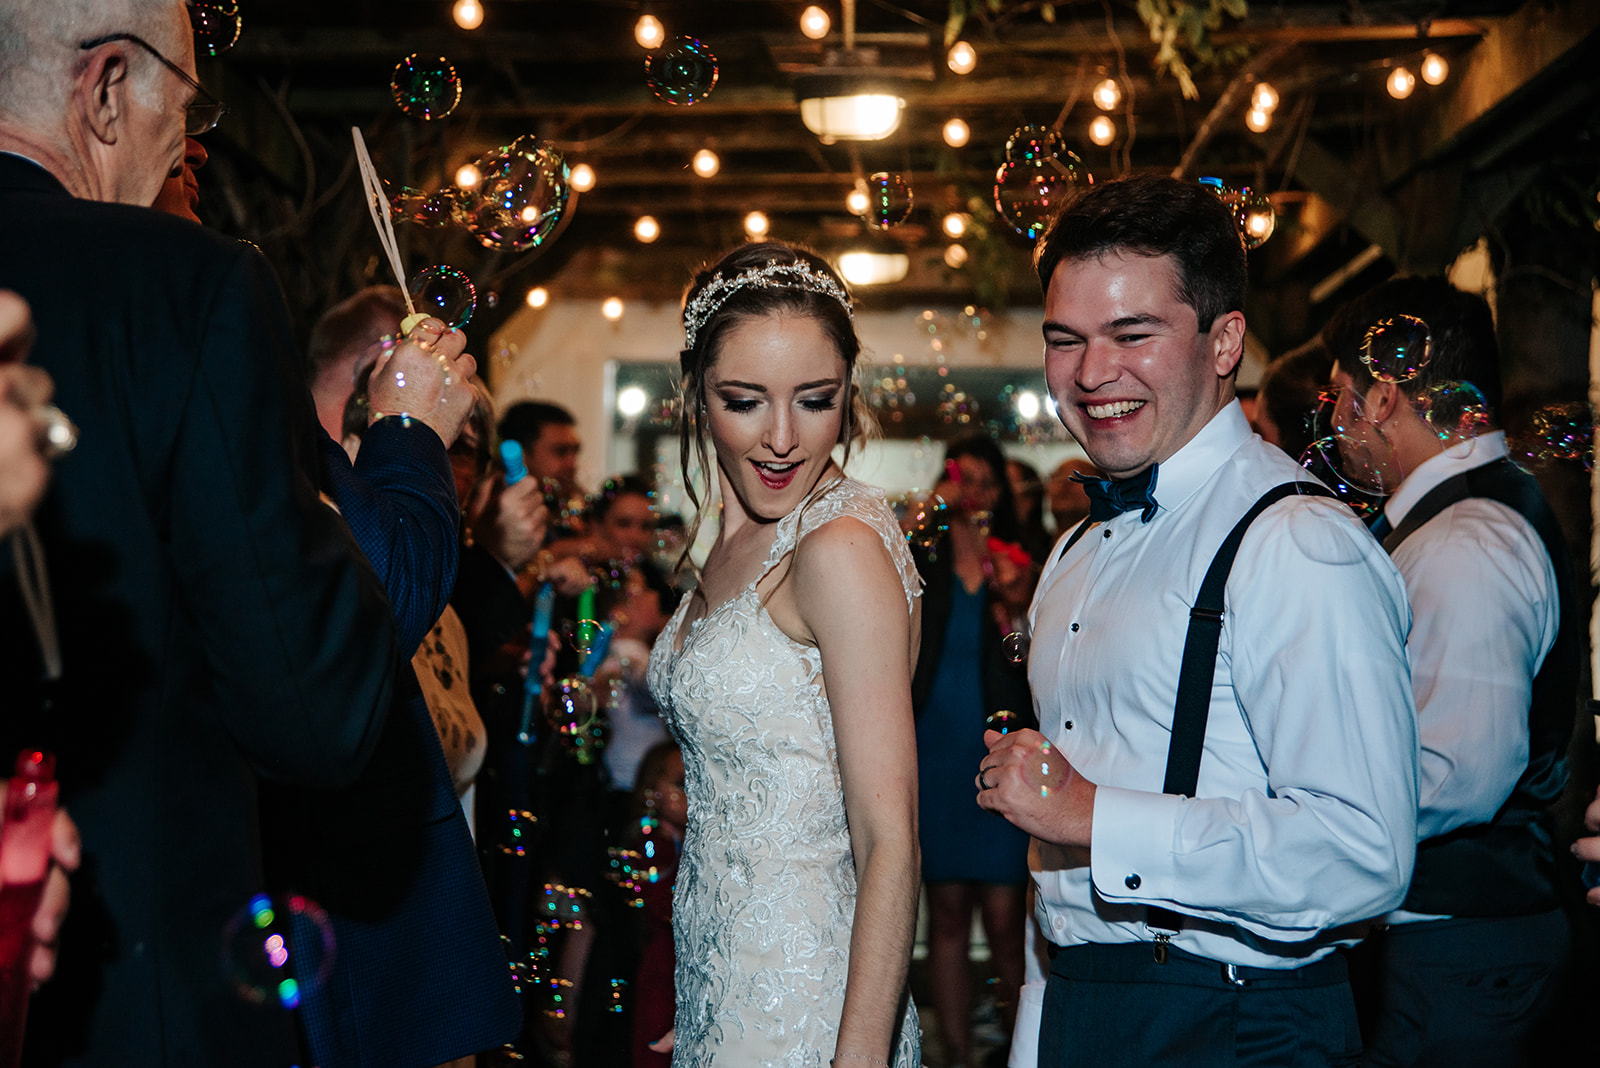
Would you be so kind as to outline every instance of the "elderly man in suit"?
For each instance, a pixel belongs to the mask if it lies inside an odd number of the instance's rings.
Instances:
[[[353,781],[376,746],[392,699],[396,628],[384,589],[337,517],[316,498],[313,423],[276,282],[250,248],[145,209],[182,156],[185,134],[209,128],[221,110],[195,80],[190,30],[182,0],[0,0],[0,282],[30,302],[39,331],[32,358],[56,379],[58,401],[82,428],[79,448],[62,463],[35,519],[51,569],[63,668],[59,683],[45,683],[34,636],[25,629],[9,561],[0,562],[0,674],[6,688],[0,743],[53,748],[66,805],[83,831],[83,863],[61,939],[57,977],[33,999],[27,1064],[140,1065],[208,1064],[278,1068],[296,1061],[290,1015],[238,996],[218,965],[228,922],[262,887],[255,798],[262,779],[332,790]],[[402,344],[391,358],[406,371],[406,393],[437,393],[472,371],[459,338],[438,334],[432,349]],[[379,410],[417,410],[391,377]]]

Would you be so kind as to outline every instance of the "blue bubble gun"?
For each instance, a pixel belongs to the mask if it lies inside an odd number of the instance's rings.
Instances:
[[[517,741],[525,747],[535,742],[534,717],[541,690],[541,683],[538,665],[533,658],[542,661],[550,630],[555,603],[556,594],[553,585],[547,582],[543,584],[536,598],[531,634],[529,670],[525,680],[523,700]],[[520,446],[518,451],[520,463]]]
[[[508,486],[513,485],[528,475],[523,449],[519,442],[513,440],[501,441],[500,448],[500,453],[506,474],[505,479]]]
[[[601,623],[597,630],[579,672],[580,676],[591,680],[605,660],[614,629],[610,623]]]

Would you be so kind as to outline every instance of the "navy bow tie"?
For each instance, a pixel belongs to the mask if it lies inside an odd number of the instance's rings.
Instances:
[[[1147,523],[1155,516],[1158,506],[1154,493],[1158,466],[1153,464],[1145,470],[1127,479],[1097,479],[1076,473],[1071,475],[1072,480],[1082,484],[1090,501],[1089,519],[1092,523],[1107,521],[1127,511],[1142,509],[1140,521]]]

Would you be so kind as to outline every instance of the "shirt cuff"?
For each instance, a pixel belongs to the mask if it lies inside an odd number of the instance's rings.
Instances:
[[[1170,903],[1177,898],[1176,860],[1172,845],[1176,838],[1176,826],[1186,800],[1175,795],[1102,786],[1096,788],[1090,855],[1092,880],[1097,893],[1108,901],[1119,903]]]

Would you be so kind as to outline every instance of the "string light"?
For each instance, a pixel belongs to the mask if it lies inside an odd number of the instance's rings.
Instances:
[[[943,258],[946,265],[953,269],[958,269],[965,265],[968,259],[968,250],[960,244],[951,244],[946,248]]]
[[[1097,84],[1092,92],[1092,98],[1094,103],[1100,110],[1110,112],[1120,105],[1122,94],[1120,87],[1114,79],[1108,77]]]
[[[770,222],[767,216],[762,211],[752,211],[745,216],[744,223],[744,229],[747,235],[753,239],[760,238],[766,236],[770,228]]]
[[[608,298],[602,303],[601,312],[606,319],[613,322],[620,320],[624,312],[624,304],[621,299],[613,296]]]
[[[1091,122],[1089,128],[1089,138],[1095,144],[1103,147],[1112,143],[1116,136],[1117,132],[1114,122],[1105,115],[1099,115]]]
[[[654,15],[646,14],[640,17],[636,23],[634,34],[636,42],[644,49],[655,49],[663,43],[665,36],[663,24]]]
[[[548,291],[543,287],[534,287],[529,290],[526,296],[526,303],[530,308],[537,309],[544,307],[548,303],[549,297]]]
[[[1272,117],[1272,111],[1258,108],[1251,108],[1246,115],[1246,125],[1252,132],[1261,133],[1270,128]]]
[[[1387,90],[1394,99],[1405,99],[1413,92],[1416,80],[1415,76],[1404,66],[1396,66],[1387,81]]]
[[[1429,85],[1436,86],[1444,82],[1448,75],[1449,67],[1445,59],[1436,53],[1429,52],[1425,54],[1420,69],[1421,79]]]
[[[634,236],[642,243],[648,244],[654,242],[660,235],[660,226],[656,219],[649,215],[642,215],[636,221],[634,227]]]
[[[592,167],[585,163],[581,163],[572,168],[569,177],[569,184],[572,189],[580,193],[589,191],[594,187],[596,180],[596,174]]]
[[[1254,88],[1251,101],[1251,109],[1268,112],[1272,112],[1278,105],[1280,98],[1278,91],[1268,82],[1263,81],[1257,83]]]
[[[455,174],[455,183],[461,190],[471,190],[478,186],[482,178],[481,172],[474,164],[469,163],[460,167]]]
[[[720,171],[720,160],[716,153],[708,149],[700,149],[693,157],[692,166],[695,173],[702,178],[709,178],[715,176]]]
[[[484,17],[484,10],[479,0],[457,0],[452,11],[453,18],[460,28],[468,30],[476,29],[482,24]]]
[[[949,50],[947,57],[947,64],[952,71],[960,76],[970,73],[976,66],[976,53],[972,45],[965,41],[957,41]]]
[[[943,138],[949,146],[958,148],[967,144],[970,138],[970,128],[966,122],[957,116],[948,120],[943,126]]]
[[[803,34],[808,38],[814,40],[819,40],[826,37],[831,27],[831,19],[827,12],[815,5],[811,5],[804,10],[800,18],[800,27]]]
[[[942,228],[945,235],[953,239],[963,237],[967,228],[967,216],[961,213],[953,212],[945,215],[942,221]]]
[[[851,214],[859,216],[865,214],[869,206],[869,197],[865,190],[858,187],[848,194],[846,200],[846,207]]]

